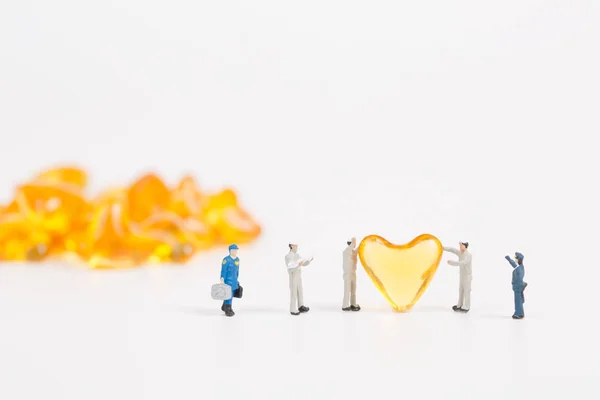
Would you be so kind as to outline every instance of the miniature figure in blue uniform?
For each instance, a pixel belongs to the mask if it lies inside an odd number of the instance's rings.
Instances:
[[[221,270],[221,282],[230,286],[233,294],[238,289],[239,285],[238,279],[239,273],[239,259],[237,256],[239,249],[237,245],[233,244],[229,248],[229,255],[223,259]],[[236,314],[232,309],[232,298],[224,301],[221,310],[225,312],[226,316],[230,317]]]
[[[514,257],[517,262],[513,261],[508,255],[504,257],[506,258],[513,268],[512,279],[512,285],[514,296],[515,311],[512,317],[514,319],[520,319],[524,318],[524,311],[523,307],[524,299],[524,291],[528,284],[524,280],[525,272],[523,262],[524,258],[523,254],[516,252]]]

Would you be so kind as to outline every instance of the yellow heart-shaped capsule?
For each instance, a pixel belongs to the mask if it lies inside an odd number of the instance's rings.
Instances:
[[[396,311],[407,311],[413,307],[425,291],[438,268],[443,252],[443,246],[437,238],[427,233],[414,238],[411,242],[401,245],[394,245],[382,237],[375,235],[371,235],[364,238],[359,245],[358,252],[363,267],[379,291]]]

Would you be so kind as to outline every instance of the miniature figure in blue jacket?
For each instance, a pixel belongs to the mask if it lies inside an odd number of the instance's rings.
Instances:
[[[239,259],[237,256],[239,249],[237,245],[233,244],[229,247],[229,255],[224,258],[222,262],[221,273],[221,282],[230,286],[233,294],[238,289],[239,285],[238,279],[239,273]],[[221,308],[227,316],[231,316],[236,315],[232,309],[232,297],[231,299],[225,300]]]
[[[512,279],[512,286],[514,295],[515,311],[512,317],[514,319],[520,319],[524,318],[524,311],[523,307],[524,299],[524,291],[527,285],[524,279],[525,272],[523,262],[524,257],[522,253],[516,252],[514,257],[517,263],[508,256],[505,257],[513,268]]]

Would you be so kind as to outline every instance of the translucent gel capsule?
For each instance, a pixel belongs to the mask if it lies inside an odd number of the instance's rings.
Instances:
[[[125,205],[127,199],[128,189],[123,187],[115,187],[104,191],[99,194],[90,202],[93,208],[96,208],[100,206],[111,204],[117,202]]]
[[[192,217],[201,218],[202,212],[206,208],[208,200],[208,196],[202,193],[193,177],[189,176],[185,176],[179,183],[171,193],[169,209],[182,217]]]
[[[260,235],[261,231],[260,225],[244,210],[238,204],[236,195],[231,189],[227,189],[218,194],[210,196],[204,214],[204,218],[209,227],[213,230],[218,237],[221,243],[246,243],[251,241]]]
[[[69,243],[70,247],[93,268],[119,268],[130,267],[142,264],[151,253],[151,249],[146,249],[141,247],[133,247],[129,239],[129,232],[126,226],[126,219],[124,212],[127,196],[127,192],[123,190],[113,190],[99,196],[92,203],[93,210],[89,216],[89,220],[85,229],[74,235]]]
[[[19,206],[17,202],[16,201],[12,201],[9,205],[4,207],[0,206],[0,216],[4,214],[14,213],[18,213],[19,211]]]
[[[148,174],[137,180],[129,189],[127,195],[127,208],[128,218],[135,222],[142,222],[157,212],[163,211],[168,208],[170,201],[170,191],[163,181],[157,176],[153,174]]]
[[[184,218],[172,212],[162,212],[154,215],[140,224],[131,224],[130,229],[132,233],[132,240],[144,243],[154,243],[156,247],[150,258],[150,262],[183,262],[192,257],[197,250],[210,248],[215,242],[215,237],[205,224],[193,218]]]
[[[45,171],[35,176],[34,181],[39,180],[46,181],[52,183],[65,183],[77,186],[81,188],[85,187],[87,184],[87,175],[85,171],[81,169],[74,167],[61,167],[59,168],[53,168]]]
[[[19,212],[27,218],[30,222],[53,235],[65,235],[70,232],[73,224],[81,217],[86,214],[88,205],[79,189],[66,184],[54,184],[47,182],[36,181],[23,185],[17,190],[16,201],[19,208]]]
[[[195,212],[199,212],[201,205],[197,203],[199,191],[192,178],[184,178],[175,190],[171,193],[165,184],[156,175],[146,175],[134,183],[129,190],[128,194],[127,207],[131,240],[135,247],[152,248],[149,262],[182,262],[190,258],[198,248],[208,248],[213,242],[210,238],[209,232],[199,220],[195,225],[190,216]]]
[[[130,195],[130,190],[119,190],[104,194],[94,201],[95,212],[90,221],[87,233],[87,253],[80,252],[94,268],[119,268],[135,266],[144,263],[175,262],[182,262],[188,260],[198,248],[209,248],[213,242],[207,228],[192,219],[185,219],[170,211],[160,211],[163,207],[155,208],[152,214],[142,222],[136,222],[126,214],[138,205],[131,200],[137,198]],[[135,218],[141,218],[139,213]],[[148,205],[148,199],[144,199]]]
[[[359,245],[358,252],[362,265],[376,287],[393,308],[398,311],[407,311],[413,307],[425,291],[436,272],[442,256],[443,248],[441,242],[432,235],[425,234],[417,237],[407,244],[401,245],[395,245],[380,236],[374,235],[365,237]]]
[[[32,226],[25,217],[17,213],[7,213],[6,209],[0,215],[0,260],[29,261],[39,261],[45,258],[48,254],[48,250],[50,242],[50,236],[45,232]]]
[[[60,256],[66,259],[81,258],[94,268],[126,268],[154,262],[183,262],[188,260],[198,251],[227,243],[242,243],[251,241],[260,234],[261,228],[247,212],[239,206],[235,193],[230,189],[214,195],[204,194],[192,176],[186,176],[171,190],[156,174],[147,174],[139,178],[128,188],[119,188],[106,191],[91,201],[86,200],[83,192],[88,180],[85,170],[74,167],[61,167],[49,169],[38,174],[33,179],[17,188],[14,201],[0,208],[0,259],[37,260],[54,256]]]

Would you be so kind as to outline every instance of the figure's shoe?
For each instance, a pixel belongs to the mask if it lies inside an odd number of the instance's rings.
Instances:
[[[356,306],[352,306],[349,308],[353,311],[360,311],[361,309],[359,305],[354,305]]]
[[[454,305],[453,307],[452,305],[452,310],[455,311],[459,311],[460,309],[461,308],[456,305]]]
[[[514,315],[513,314],[512,319],[523,319],[524,317],[525,316],[520,316]]]
[[[296,316],[300,315],[300,312],[290,312],[290,314]]]
[[[350,307],[345,307],[347,308],[342,308],[343,311],[352,311],[352,308]]]
[[[225,312],[226,308],[225,309],[226,304],[224,303],[223,302],[221,309],[221,311]]]
[[[307,307],[303,305],[304,306],[300,306],[298,309],[300,313],[305,313],[309,311],[309,307]]]
[[[235,312],[233,310],[231,305],[226,305],[225,311],[225,315],[229,317],[231,317],[235,315]]]
[[[467,309],[459,308],[457,311],[465,313],[469,312],[469,309]]]

